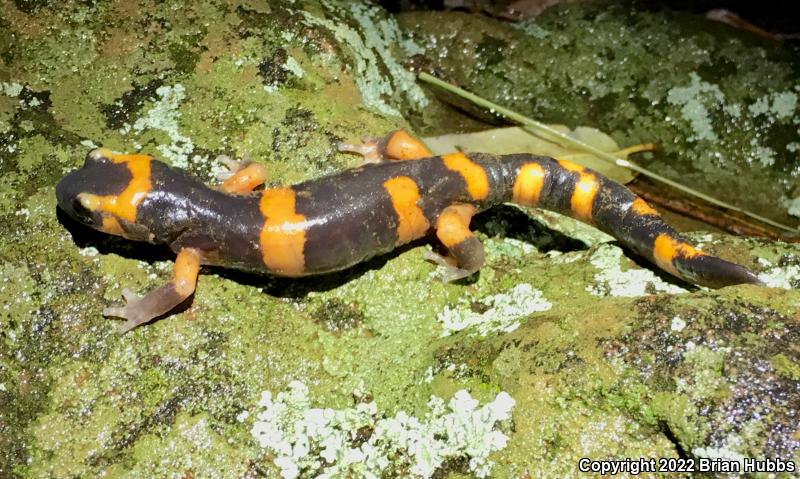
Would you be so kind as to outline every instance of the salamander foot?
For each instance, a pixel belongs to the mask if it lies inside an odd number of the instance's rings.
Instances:
[[[338,151],[347,152],[357,154],[363,157],[363,164],[375,164],[385,162],[386,158],[380,153],[380,140],[374,137],[368,136],[363,136],[360,144],[340,143],[338,145]]]
[[[446,269],[441,278],[442,282],[447,283],[459,280],[468,277],[478,271],[476,270],[468,270],[457,267],[450,263],[453,260],[432,251],[425,251],[423,258],[428,261],[430,261]]]
[[[174,266],[173,277],[169,282],[141,297],[128,289],[124,289],[122,294],[126,302],[125,306],[109,307],[102,311],[103,316],[117,317],[127,320],[119,328],[119,333],[125,333],[138,326],[146,323],[169,312],[194,293],[197,277],[199,271],[201,254],[198,250],[191,248],[184,248],[179,252]]]

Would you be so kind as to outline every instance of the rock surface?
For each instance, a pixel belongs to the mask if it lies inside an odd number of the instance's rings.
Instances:
[[[423,51],[403,37],[396,21],[378,8],[357,2],[85,2],[66,5],[32,1],[0,2],[0,368],[0,477],[315,477],[321,473],[382,474],[386,477],[566,477],[576,475],[579,457],[798,457],[800,292],[800,263],[800,248],[782,243],[698,234],[693,237],[710,251],[752,267],[777,288],[738,287],[702,292],[654,272],[588,228],[556,215],[502,206],[475,219],[477,230],[487,249],[487,265],[475,280],[446,285],[436,280],[438,270],[422,260],[423,245],[414,245],[337,275],[295,281],[253,277],[221,270],[204,271],[192,304],[181,313],[119,337],[113,321],[101,317],[102,308],[119,300],[122,287],[145,291],[162,283],[171,273],[169,252],[92,233],[56,214],[54,184],[95,145],[152,153],[213,182],[216,154],[247,155],[267,165],[274,185],[316,177],[357,164],[359,159],[337,153],[335,143],[434,118],[446,115],[401,67],[403,57]],[[638,111],[616,85],[604,108],[625,110],[608,129],[616,131]],[[598,92],[572,83],[541,97],[561,102],[569,89],[588,97]],[[569,108],[577,124],[592,124],[598,104]],[[675,118],[674,131],[690,147],[691,129]],[[758,55],[742,43],[730,47],[745,56]],[[777,151],[786,144],[765,137],[763,143]],[[752,95],[773,95],[771,83]],[[579,26],[591,21],[581,14],[572,20]],[[671,88],[692,85],[689,75]],[[566,13],[551,21],[569,22]],[[567,35],[552,31],[550,41]]]

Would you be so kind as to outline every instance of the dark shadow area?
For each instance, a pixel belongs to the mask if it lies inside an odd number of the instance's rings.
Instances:
[[[264,293],[275,297],[291,299],[301,299],[306,297],[309,292],[325,292],[336,288],[361,276],[371,270],[381,269],[390,260],[408,250],[427,243],[432,240],[426,238],[422,238],[392,251],[340,271],[311,276],[296,278],[288,278],[248,272],[222,267],[205,267],[207,271],[240,284],[262,288]]]
[[[514,22],[544,13],[549,9],[569,8],[569,5],[559,5],[559,3],[608,3],[621,4],[629,9],[649,11],[670,10],[705,16],[708,12],[715,11],[716,16],[732,16],[734,25],[741,21],[783,39],[789,45],[795,48],[800,48],[800,25],[796,11],[798,10],[796,2],[783,0],[768,0],[757,2],[746,0],[625,0],[614,2],[607,0],[571,0],[567,2],[522,2],[518,0],[402,0],[398,1],[380,0],[377,3],[390,12],[394,14],[410,11],[431,11],[452,10],[485,15],[501,20]],[[750,28],[739,23],[735,28]]]
[[[59,222],[70,234],[77,247],[81,248],[94,247],[102,254],[113,254],[150,263],[158,261],[174,260],[175,254],[165,245],[155,245],[144,242],[131,241],[121,237],[108,234],[95,230],[75,220],[65,213],[61,208],[57,208],[56,215]]]
[[[652,8],[657,7],[675,10],[681,10],[700,14],[704,14],[710,10],[719,9],[725,9],[730,11],[749,22],[769,31],[791,34],[792,33],[800,33],[800,27],[797,20],[797,2],[781,0],[767,0],[756,2],[749,0],[673,0],[641,1],[631,2],[632,6],[643,8]]]
[[[775,29],[781,31],[797,29],[796,2],[781,0],[765,0],[757,2],[749,0],[624,0],[618,3],[634,8],[651,10],[656,9],[681,10],[701,14],[714,9],[727,9],[766,29]],[[401,0],[397,1],[379,0],[377,3],[392,13],[398,13],[406,11],[447,10],[456,10],[472,12],[500,11],[520,1],[516,0]],[[593,3],[611,3],[610,1],[595,0]],[[558,5],[558,2],[547,2],[552,4],[551,8]]]
[[[475,216],[469,226],[474,230],[479,231],[490,237],[500,237],[516,239],[530,244],[536,247],[540,252],[545,253],[554,250],[564,252],[585,250],[589,247],[583,242],[552,229],[545,224],[529,216],[523,211],[513,206],[501,204]]]
[[[664,435],[674,446],[675,450],[680,458],[685,460],[689,458],[689,455],[674,432],[666,421],[660,420],[658,423],[658,428]]]

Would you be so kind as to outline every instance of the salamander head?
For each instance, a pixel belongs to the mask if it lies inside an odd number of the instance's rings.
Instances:
[[[57,202],[61,209],[76,221],[103,232],[137,240],[150,240],[152,236],[144,225],[137,223],[137,207],[150,191],[150,163],[152,158],[146,155],[119,155],[106,148],[99,148],[88,152],[83,167],[70,173],[60,180],[56,187]]]

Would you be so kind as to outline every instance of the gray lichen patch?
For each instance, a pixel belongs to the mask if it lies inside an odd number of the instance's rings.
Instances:
[[[431,396],[425,416],[419,419],[400,410],[393,418],[379,412],[377,403],[360,391],[353,392],[358,402],[354,407],[339,409],[312,407],[307,388],[302,382],[294,381],[273,399],[271,391],[265,391],[259,403],[261,408],[250,430],[261,446],[277,456],[275,462],[283,478],[311,477],[320,473],[327,476],[356,476],[369,477],[398,476],[430,478],[452,464],[466,464],[463,468],[479,478],[489,477],[494,463],[488,459],[489,453],[506,448],[508,438],[500,428],[503,423],[508,424],[515,402],[507,393],[499,393],[494,400],[481,406],[466,390],[459,390],[448,403],[436,396]]]
[[[427,99],[421,89],[414,80],[414,76],[402,66],[397,54],[393,50],[402,37],[395,19],[386,16],[381,9],[356,2],[346,3],[347,7],[346,16],[355,20],[357,28],[350,27],[341,15],[341,4],[333,2],[324,2],[333,18],[322,18],[311,13],[304,13],[307,24],[327,28],[337,40],[351,49],[356,83],[366,105],[385,115],[400,116],[400,111],[388,103],[386,99],[400,94],[412,109],[421,109],[427,105]],[[420,49],[407,40],[404,44],[407,50],[416,52]]]

